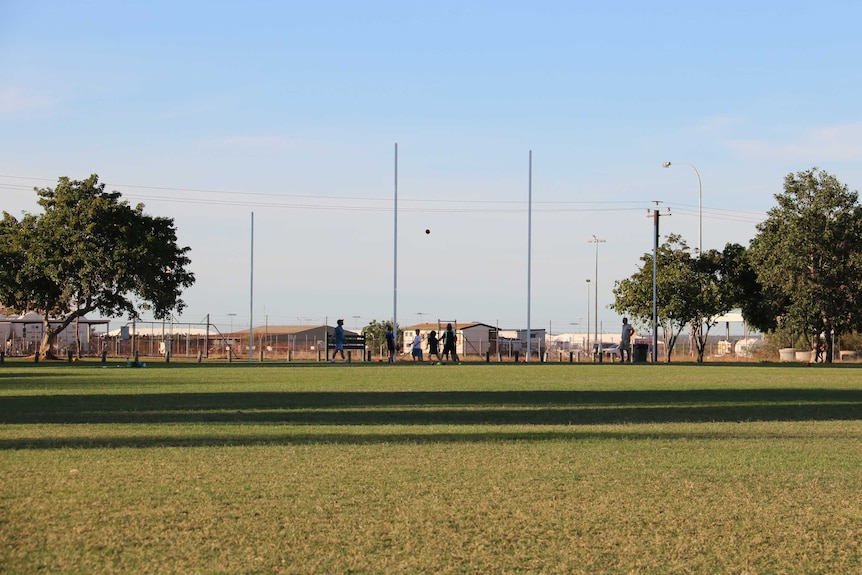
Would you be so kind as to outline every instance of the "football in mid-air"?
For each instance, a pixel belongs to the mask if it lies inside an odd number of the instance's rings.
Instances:
[[[426,229],[425,232],[426,234],[430,234],[430,232],[431,234],[430,229]]]

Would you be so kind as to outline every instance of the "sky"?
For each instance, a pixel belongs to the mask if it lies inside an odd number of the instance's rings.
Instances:
[[[186,306],[177,322],[211,321],[222,327],[317,324],[343,317],[348,329],[396,317],[401,325],[433,321],[482,322],[508,329],[545,328],[554,333],[586,331],[617,332],[621,318],[610,308],[614,283],[632,275],[653,246],[652,209],[661,209],[660,235],[680,234],[692,248],[721,249],[728,243],[750,244],[788,174],[819,166],[856,191],[862,186],[861,3],[849,1],[601,2],[568,1],[306,2],[280,1],[0,1],[0,209],[16,216],[39,211],[34,187],[52,187],[61,175],[80,180],[92,174],[151,215],[173,218],[181,246],[189,246],[196,283],[182,295]]]

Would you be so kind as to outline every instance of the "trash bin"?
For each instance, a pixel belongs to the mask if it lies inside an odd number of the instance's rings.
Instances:
[[[649,344],[639,343],[633,344],[633,363],[643,363],[647,362],[647,360],[649,349]]]

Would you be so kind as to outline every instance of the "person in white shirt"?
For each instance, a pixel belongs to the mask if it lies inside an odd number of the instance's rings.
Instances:
[[[413,339],[412,350],[412,357],[413,361],[423,361],[422,354],[422,338],[420,334],[420,329],[415,329],[415,335]]]

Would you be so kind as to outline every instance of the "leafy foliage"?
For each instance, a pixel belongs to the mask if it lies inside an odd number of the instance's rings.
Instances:
[[[690,249],[679,235],[670,235],[664,243],[659,246],[656,270],[656,309],[659,323],[662,327],[667,355],[669,362],[675,343],[685,326],[691,326],[698,352],[698,361],[702,361],[709,331],[716,323],[716,318],[733,308],[733,301],[725,287],[729,280],[723,269],[731,267],[724,259],[724,254],[713,250],[703,254],[700,258],[693,257]],[[612,306],[617,312],[629,315],[639,324],[651,325],[652,313],[653,257],[649,252],[640,257],[644,265],[630,278],[617,282],[614,289],[615,302]]]
[[[382,348],[385,344],[385,334],[392,325],[391,321],[383,321],[371,320],[371,322],[361,330],[362,334],[366,337],[366,342],[371,346],[375,348]],[[403,330],[399,328],[396,337],[396,342],[403,342]]]
[[[826,360],[832,361],[832,337],[862,327],[858,311],[862,298],[862,214],[858,201],[858,195],[825,171],[812,169],[787,175],[784,181],[784,192],[775,196],[779,205],[769,211],[767,220],[758,225],[758,234],[751,244],[751,261],[759,282],[779,300],[780,320],[785,326],[804,334],[812,347],[817,346],[821,336],[825,334]]]
[[[194,284],[194,275],[185,268],[190,264],[188,247],[179,248],[173,219],[150,216],[144,213],[142,204],[132,207],[122,200],[119,192],[107,192],[95,174],[79,182],[62,176],[55,188],[36,189],[43,214],[25,214],[20,222],[6,212],[0,225],[0,261],[4,270],[0,273],[0,299],[8,308],[39,311],[45,317],[42,353],[49,354],[54,338],[75,319],[95,310],[106,316],[126,315],[135,318],[139,316],[134,300],[142,302],[156,318],[164,318],[173,310],[181,311],[185,305],[180,296],[183,289]],[[63,321],[49,326],[49,316]]]

